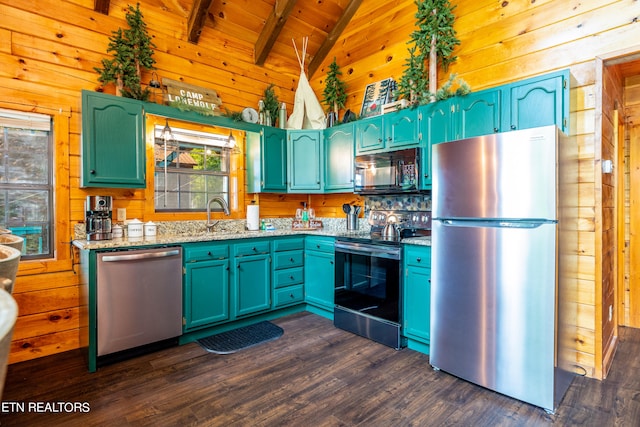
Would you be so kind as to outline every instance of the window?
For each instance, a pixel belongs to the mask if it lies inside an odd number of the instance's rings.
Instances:
[[[154,150],[155,160],[155,211],[177,211],[184,212],[205,210],[207,201],[214,197],[221,197],[229,204],[229,178],[231,149],[235,143],[231,134],[224,135],[201,132],[170,127],[168,121],[165,126],[156,126],[154,130],[155,138]]]
[[[25,239],[22,259],[51,258],[54,250],[53,243],[53,150],[51,117],[47,115],[23,113],[0,109],[0,225]]]

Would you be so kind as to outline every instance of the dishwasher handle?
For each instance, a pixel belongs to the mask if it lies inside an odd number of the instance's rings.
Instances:
[[[113,255],[107,255],[102,257],[101,260],[104,262],[132,261],[146,259],[161,258],[179,255],[180,253],[179,249],[170,250],[159,252],[152,252],[131,254]]]

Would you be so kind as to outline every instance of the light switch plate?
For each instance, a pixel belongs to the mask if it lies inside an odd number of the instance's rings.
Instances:
[[[122,222],[124,222],[126,219],[126,208],[117,208],[117,221]]]

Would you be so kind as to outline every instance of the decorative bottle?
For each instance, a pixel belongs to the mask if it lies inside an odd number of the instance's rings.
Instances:
[[[287,117],[287,113],[286,104],[283,102],[280,107],[278,120],[279,122],[279,126],[282,130],[286,128]]]
[[[258,106],[259,106],[258,119],[258,124],[263,125],[265,125],[266,121],[265,110],[264,100],[260,100]]]

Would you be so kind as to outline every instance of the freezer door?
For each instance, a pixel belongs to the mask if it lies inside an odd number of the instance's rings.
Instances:
[[[477,384],[543,408],[553,410],[554,398],[554,378],[556,262],[556,224],[550,223],[521,226],[496,223],[434,221],[432,233],[432,285],[430,363],[435,367]]]
[[[556,219],[556,141],[558,133],[556,126],[545,127],[490,135],[433,145],[433,218],[476,218],[529,218]]]

